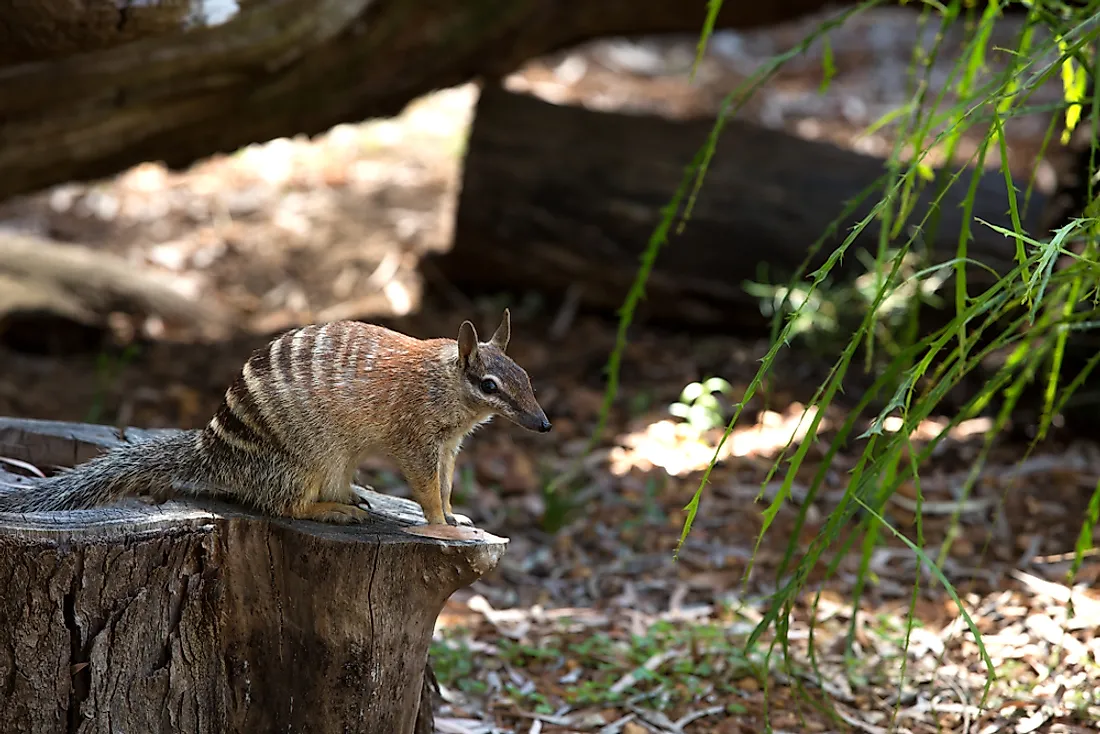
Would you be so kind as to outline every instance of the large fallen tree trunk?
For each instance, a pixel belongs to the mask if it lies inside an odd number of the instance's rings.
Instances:
[[[674,121],[648,115],[611,113],[555,104],[488,86],[480,96],[467,149],[452,250],[429,260],[427,275],[438,269],[449,282],[471,289],[536,290],[559,297],[573,287],[586,307],[619,309],[638,270],[640,257],[693,157],[711,134],[712,120]],[[661,252],[646,287],[645,313],[654,319],[731,327],[740,322],[761,323],[756,298],[744,291],[745,280],[766,279],[780,284],[801,265],[812,245],[851,201],[886,172],[882,160],[732,119],[726,126],[687,225]],[[943,198],[937,238],[925,244],[935,256],[947,259],[955,253],[969,178],[965,175]],[[1000,273],[1012,267],[1015,245],[976,221],[968,255]],[[972,216],[1009,228],[1005,182],[999,171],[981,177]],[[846,218],[811,261],[811,268],[821,265],[881,196],[874,194]],[[834,273],[862,272],[858,250],[875,253],[880,229],[875,220],[862,233]],[[1023,225],[1032,231],[1043,197],[1034,194]],[[925,196],[910,221],[919,222],[931,197]],[[989,278],[987,271],[975,267],[973,279]]]
[[[701,31],[707,4],[662,0],[253,0],[226,23],[205,26],[194,21],[226,2],[118,3],[114,0],[48,0],[38,3],[6,3],[0,13],[0,89],[0,199],[66,181],[106,176],[148,159],[179,167],[207,155],[278,137],[321,133],[335,124],[394,114],[410,101],[432,90],[510,73],[529,58],[606,36]],[[723,3],[715,23],[720,29],[769,26],[826,8],[826,0],[777,0],[765,3]],[[42,61],[10,65],[30,58]]]
[[[0,573],[5,592],[0,600],[0,679],[6,682],[0,709],[0,731],[51,734],[58,732],[344,732],[426,734],[432,731],[428,648],[436,618],[448,596],[496,566],[507,541],[476,530],[453,528],[428,536],[413,502],[376,494],[371,505],[394,519],[354,528],[263,518],[220,504],[167,503],[157,508],[140,503],[87,511],[0,516]],[[37,421],[0,420],[0,456],[45,467],[82,461],[120,440],[116,432],[105,427]],[[0,484],[33,480],[0,470]],[[145,432],[129,430],[128,439]]]

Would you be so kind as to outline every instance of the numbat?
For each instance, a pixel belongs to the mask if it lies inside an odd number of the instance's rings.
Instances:
[[[420,340],[376,325],[348,321],[306,326],[285,333],[251,355],[207,426],[114,448],[101,456],[32,485],[0,494],[0,512],[56,511],[94,507],[136,494],[163,499],[173,495],[218,496],[247,505],[265,514],[343,524],[357,523],[371,516],[352,478],[364,456],[375,452],[395,459],[430,525],[458,524],[451,505],[454,464],[464,436],[499,413],[530,431],[548,432],[552,426],[536,399],[527,373],[505,354],[511,332],[508,310],[489,342],[480,342],[471,322],[462,322],[457,339]]]

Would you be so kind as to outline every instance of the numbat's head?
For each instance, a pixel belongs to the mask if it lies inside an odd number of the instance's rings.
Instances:
[[[464,321],[459,328],[458,341],[459,366],[462,371],[462,395],[467,404],[479,412],[483,411],[501,415],[529,430],[543,432],[551,431],[551,424],[536,399],[527,373],[505,353],[510,335],[510,315],[506,308],[501,323],[488,342],[479,342],[475,328],[470,321]]]

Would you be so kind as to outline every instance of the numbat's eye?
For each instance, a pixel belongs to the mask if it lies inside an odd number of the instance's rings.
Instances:
[[[485,378],[481,380],[479,387],[484,394],[492,394],[497,392],[498,388],[496,381],[491,378]]]

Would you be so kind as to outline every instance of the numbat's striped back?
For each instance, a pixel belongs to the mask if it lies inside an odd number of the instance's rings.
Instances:
[[[332,418],[325,410],[339,391],[349,389],[360,370],[369,368],[377,346],[379,328],[356,322],[333,322],[290,330],[254,352],[225,394],[223,403],[205,428],[201,439],[209,451],[227,447],[251,453],[266,451],[295,453],[306,432],[325,433]]]

